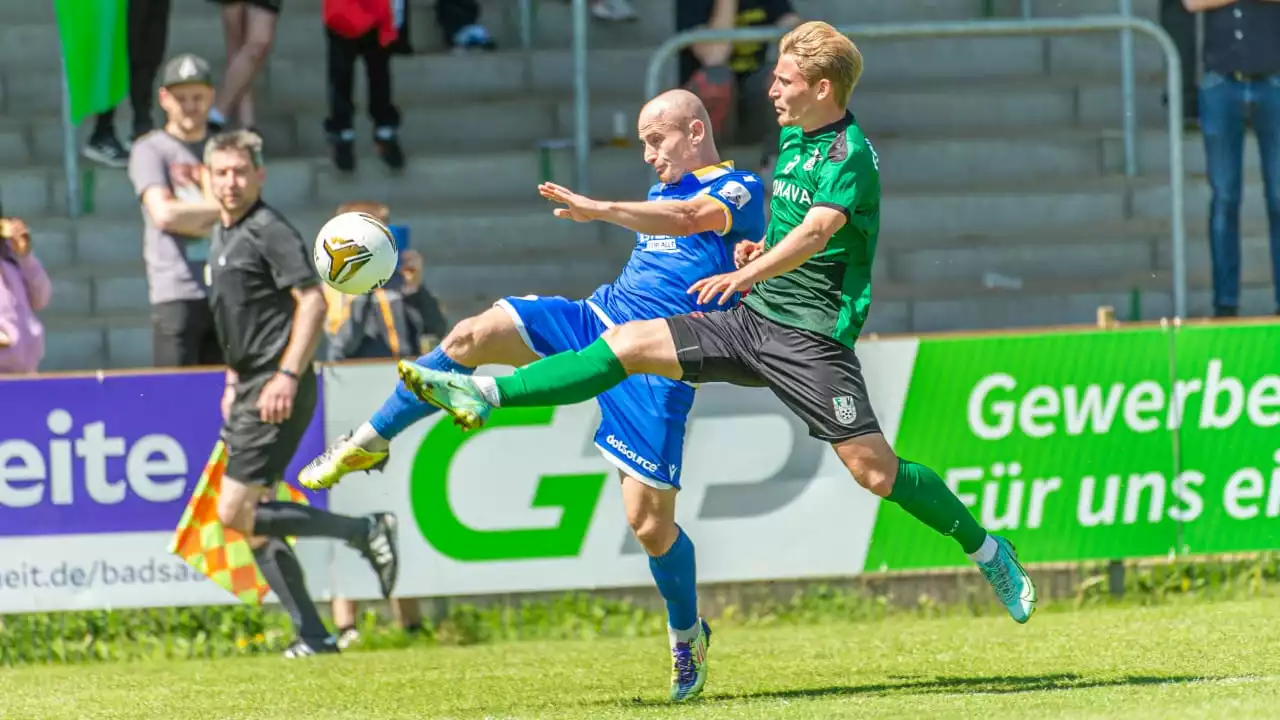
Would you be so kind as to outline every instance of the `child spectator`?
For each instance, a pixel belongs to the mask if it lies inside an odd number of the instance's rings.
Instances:
[[[408,40],[407,3],[403,0],[324,0],[322,14],[326,31],[328,76],[329,115],[325,122],[325,130],[329,135],[335,167],[342,172],[353,171],[356,164],[354,146],[355,141],[353,92],[356,60],[361,57],[364,61],[368,90],[368,110],[374,125],[374,141],[378,154],[386,165],[395,171],[404,167],[405,157],[398,136],[401,119],[399,110],[392,102],[391,59],[392,54],[409,54],[412,50]]]
[[[399,275],[393,283],[367,294],[356,296],[343,294],[325,285],[329,311],[326,328],[329,344],[328,360],[333,361],[351,359],[416,357],[427,352],[447,334],[449,328],[437,301],[422,283],[422,256],[411,249],[402,253]],[[385,205],[369,202],[354,202],[339,206],[338,213],[365,212],[387,224],[390,212]]]
[[[447,334],[449,328],[435,299],[422,283],[422,257],[414,251],[406,249],[401,258],[397,288],[382,288],[361,296],[344,295],[324,284],[329,311],[326,327],[329,343],[329,361],[361,358],[386,358],[415,357],[428,352]],[[337,629],[339,646],[344,649],[358,639],[355,601],[336,596],[332,602],[333,621]],[[422,630],[420,608],[416,600],[392,598],[391,607],[398,624],[409,634]],[[370,202],[351,202],[338,207],[337,213],[362,212],[372,215],[385,224],[389,222],[389,210],[386,205]]]
[[[36,314],[47,306],[51,297],[51,283],[41,264],[31,252],[30,232],[22,220],[0,217],[0,374],[28,374],[36,372],[44,353],[44,340],[43,327]]]

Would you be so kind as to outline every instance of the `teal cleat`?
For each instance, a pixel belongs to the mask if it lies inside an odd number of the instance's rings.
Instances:
[[[991,585],[997,597],[1017,623],[1026,623],[1034,612],[1037,599],[1037,593],[1034,583],[1018,560],[1014,546],[1007,540],[1001,537],[992,535],[997,545],[997,554],[989,563],[978,563],[979,568],[985,578]]]
[[[708,674],[707,656],[712,631],[706,621],[699,618],[699,634],[690,643],[672,642],[672,651],[673,662],[670,689],[670,700],[677,703],[693,699],[702,693]]]
[[[451,416],[455,424],[467,430],[477,429],[483,426],[493,408],[471,378],[465,375],[438,371],[423,367],[405,359],[398,362],[398,373],[406,388],[422,401],[439,408]]]

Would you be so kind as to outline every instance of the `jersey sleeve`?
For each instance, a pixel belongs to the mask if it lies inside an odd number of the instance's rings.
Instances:
[[[849,143],[846,135],[842,134],[829,146],[826,159],[819,169],[816,179],[816,189],[812,207],[826,207],[839,211],[844,214],[847,220],[851,219],[859,203],[863,168],[866,164],[865,149]]]
[[[708,188],[707,196],[722,205],[726,216],[726,224],[722,231],[716,233],[723,237],[732,236],[750,240],[758,240],[763,236],[765,227],[765,189],[759,177],[753,174],[735,173],[719,179]]]
[[[306,245],[299,233],[292,227],[284,223],[273,223],[263,231],[259,239],[262,253],[278,288],[305,288],[319,283],[320,279],[314,267]]]

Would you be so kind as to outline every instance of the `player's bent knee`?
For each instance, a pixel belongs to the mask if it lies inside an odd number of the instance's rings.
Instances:
[[[674,521],[663,518],[653,514],[628,517],[629,524],[638,542],[648,555],[652,557],[660,557],[668,552],[678,536],[678,530]]]
[[[454,326],[441,345],[443,352],[456,362],[469,367],[493,363],[522,365],[535,360],[537,356],[525,343],[511,317],[503,309],[491,308],[483,313],[464,319]]]
[[[679,380],[683,375],[669,327],[664,319],[655,320],[633,321],[608,329],[602,336],[629,373],[657,375]]]
[[[879,497],[887,497],[892,491],[897,472],[898,458],[881,434],[876,433],[855,438],[833,445],[834,449],[850,473],[861,486]]]
[[[456,362],[468,365],[472,365],[473,360],[480,346],[483,328],[477,317],[471,317],[462,320],[455,325],[441,343],[442,351]]]

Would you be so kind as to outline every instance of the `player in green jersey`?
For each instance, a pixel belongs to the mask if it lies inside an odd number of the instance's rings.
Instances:
[[[942,535],[952,537],[975,562],[1015,621],[1025,623],[1034,611],[1037,591],[1008,540],[988,534],[934,470],[896,455],[881,432],[853,349],[870,307],[872,266],[879,231],[880,191],[877,155],[846,106],[862,71],[862,57],[852,42],[826,23],[810,21],[782,38],[771,94],[783,130],[773,186],[770,227],[762,242],[742,242],[735,250],[736,271],[703,279],[689,288],[702,302],[751,289],[744,302],[726,311],[626,323],[606,331],[601,339],[580,351],[549,356],[502,378],[480,378],[436,372],[405,361],[400,364],[401,379],[422,399],[444,409],[464,428],[480,427],[493,407],[564,405],[587,401],[633,374],[652,374],[693,383],[718,382],[767,387],[809,426],[811,435],[830,443],[853,477],[867,490],[895,504]],[[574,194],[563,198],[569,213],[586,217],[596,201]]]

